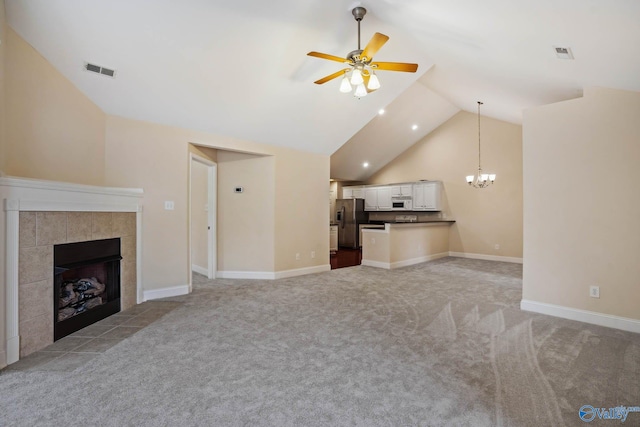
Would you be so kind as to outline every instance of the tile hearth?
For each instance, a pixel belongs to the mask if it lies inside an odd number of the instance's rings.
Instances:
[[[158,320],[166,314],[182,304],[178,302],[160,301],[148,301],[102,320],[59,340],[52,344],[21,359],[17,362],[6,367],[5,370],[24,371],[70,372],[84,365],[124,340]]]

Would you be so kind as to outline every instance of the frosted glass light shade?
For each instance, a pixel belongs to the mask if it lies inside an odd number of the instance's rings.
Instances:
[[[474,176],[472,175],[468,175],[470,176],[466,176],[466,179],[467,183],[472,183],[474,179]]]
[[[372,72],[370,76],[369,81],[367,86],[369,90],[375,90],[380,88],[381,86],[375,72]]]
[[[482,180],[480,181],[487,181],[489,177],[489,175],[487,174],[482,174],[480,179]]]
[[[364,80],[362,76],[361,70],[357,68],[355,68],[352,73],[350,83],[355,86],[360,85],[364,82]]]
[[[352,88],[347,75],[346,73],[342,79],[340,87],[340,92],[344,93],[348,93],[351,92]]]
[[[491,182],[495,181],[496,177],[496,174],[489,174],[489,179]]]
[[[353,96],[357,97],[363,97],[367,95],[367,91],[363,83],[362,83],[358,85],[357,86]]]

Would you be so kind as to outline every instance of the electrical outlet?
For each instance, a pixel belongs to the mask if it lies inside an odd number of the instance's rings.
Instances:
[[[296,260],[300,260],[300,253],[296,253],[295,258]]]
[[[313,259],[314,257],[315,259],[315,251],[311,251],[310,257]]]
[[[174,210],[174,201],[166,201],[165,200],[164,205],[165,210]]]
[[[599,286],[590,286],[590,294],[589,292],[590,297],[595,298],[599,298],[600,296],[600,291]]]
[[[499,244],[495,244],[494,247],[495,250],[499,250],[500,249],[500,245]]]
[[[375,238],[371,238],[371,242],[374,246],[376,242],[375,239]]]

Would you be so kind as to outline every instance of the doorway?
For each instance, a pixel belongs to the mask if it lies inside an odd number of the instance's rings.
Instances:
[[[217,269],[217,243],[216,234],[217,164],[209,159],[190,153],[190,172],[189,176],[190,230],[190,253],[189,260],[192,272],[204,275],[209,279],[215,278]],[[190,292],[192,287],[192,281],[190,278],[189,282]]]

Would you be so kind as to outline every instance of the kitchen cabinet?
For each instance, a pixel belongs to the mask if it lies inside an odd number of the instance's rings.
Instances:
[[[334,252],[338,250],[338,226],[336,225],[331,225],[330,227],[329,242],[329,249]]]
[[[441,181],[426,181],[413,184],[413,211],[441,211],[442,207],[441,198]]]
[[[364,190],[365,207],[365,211],[392,211],[392,205],[391,198],[392,192],[392,188],[389,186],[383,186],[379,187],[369,187]]]
[[[413,185],[411,184],[402,184],[398,185],[392,185],[391,188],[391,196],[393,197],[408,196],[412,196],[413,192]]]
[[[364,188],[361,186],[350,186],[348,187],[343,187],[343,193],[342,198],[346,199],[355,198],[364,198]]]

